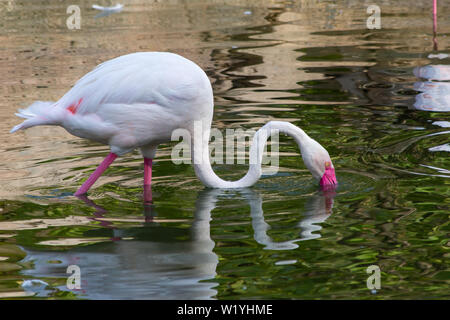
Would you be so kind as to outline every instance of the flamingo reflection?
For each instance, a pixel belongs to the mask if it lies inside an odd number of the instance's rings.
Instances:
[[[104,228],[99,229],[103,234],[105,229],[110,229],[113,234],[109,241],[89,246],[80,246],[64,252],[26,250],[28,254],[26,259],[34,262],[34,268],[23,273],[39,278],[66,277],[65,271],[68,265],[77,264],[82,272],[82,293],[84,297],[95,299],[210,299],[216,296],[217,292],[214,288],[218,285],[214,280],[219,259],[214,252],[215,244],[211,237],[211,213],[217,206],[218,200],[232,200],[238,196],[243,197],[250,207],[255,240],[269,250],[285,250],[298,248],[297,242],[321,237],[318,232],[321,228],[318,224],[326,220],[332,212],[334,192],[328,191],[312,195],[305,205],[303,217],[296,226],[300,229],[298,238],[282,242],[275,242],[268,235],[269,226],[265,221],[262,206],[262,198],[259,193],[250,189],[234,190],[230,199],[230,192],[219,189],[207,189],[198,193],[195,205],[194,219],[189,229],[171,227],[166,220],[158,218],[153,206],[144,209],[145,220],[136,226],[120,227],[107,217],[107,210],[85,197],[79,198],[96,210],[92,219],[99,221]],[[59,260],[61,264],[51,264],[47,262]]]

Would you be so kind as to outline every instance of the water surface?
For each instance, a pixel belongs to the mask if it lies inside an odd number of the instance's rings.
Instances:
[[[380,2],[382,29],[366,29],[366,1],[166,1],[127,1],[121,13],[99,17],[87,2],[80,5],[82,17],[80,30],[69,30],[66,25],[68,1],[11,1],[0,6],[0,85],[2,115],[0,129],[0,298],[114,299],[410,299],[449,298],[449,205],[450,61],[449,4],[439,1],[437,48],[433,48],[431,1]],[[206,190],[188,165],[174,165],[169,158],[174,144],[161,145],[153,167],[153,205],[142,204],[143,160],[137,151],[117,159],[84,200],[70,196],[106,155],[109,148],[74,137],[58,127],[36,127],[10,135],[9,130],[20,121],[13,112],[37,100],[58,100],[80,77],[104,60],[135,51],[172,51],[197,62],[209,75],[215,94],[214,128],[257,129],[271,119],[290,121],[304,130],[330,151],[340,184],[336,192],[321,192],[299,157],[299,150],[290,138],[280,137],[280,171],[274,176],[264,176],[253,188],[238,190]],[[214,165],[217,174],[226,179],[238,179],[246,173],[246,165]],[[380,266],[382,288],[374,294],[366,288],[367,266]],[[82,289],[70,290],[66,285],[68,265],[80,266]],[[26,279],[47,282],[28,287]]]

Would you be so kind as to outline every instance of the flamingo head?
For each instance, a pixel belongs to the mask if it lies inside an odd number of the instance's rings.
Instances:
[[[337,185],[337,181],[334,168],[332,165],[331,161],[327,162],[325,162],[325,169],[324,173],[321,178],[319,184],[320,185],[322,189],[328,189],[332,188]]]
[[[319,181],[319,185],[323,190],[327,190],[335,188],[337,184],[337,181],[333,164],[327,150],[316,141],[312,139],[308,139],[302,143],[301,148],[302,156],[305,164],[313,176],[315,178]]]

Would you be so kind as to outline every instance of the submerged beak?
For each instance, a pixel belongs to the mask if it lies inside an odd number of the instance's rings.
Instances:
[[[337,185],[337,181],[334,168],[330,165],[327,165],[325,169],[325,172],[322,177],[319,184],[324,189],[328,189],[336,186]]]

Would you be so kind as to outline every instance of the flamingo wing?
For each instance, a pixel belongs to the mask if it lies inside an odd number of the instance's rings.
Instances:
[[[176,54],[157,52],[141,52],[123,56],[104,62],[81,78],[58,102],[60,106],[67,109],[71,112],[81,114],[97,113],[101,108],[115,104],[129,105],[140,104],[157,105],[170,108],[180,105],[201,95],[201,90],[204,85],[204,79],[200,76],[203,72],[199,67],[190,61]]]

